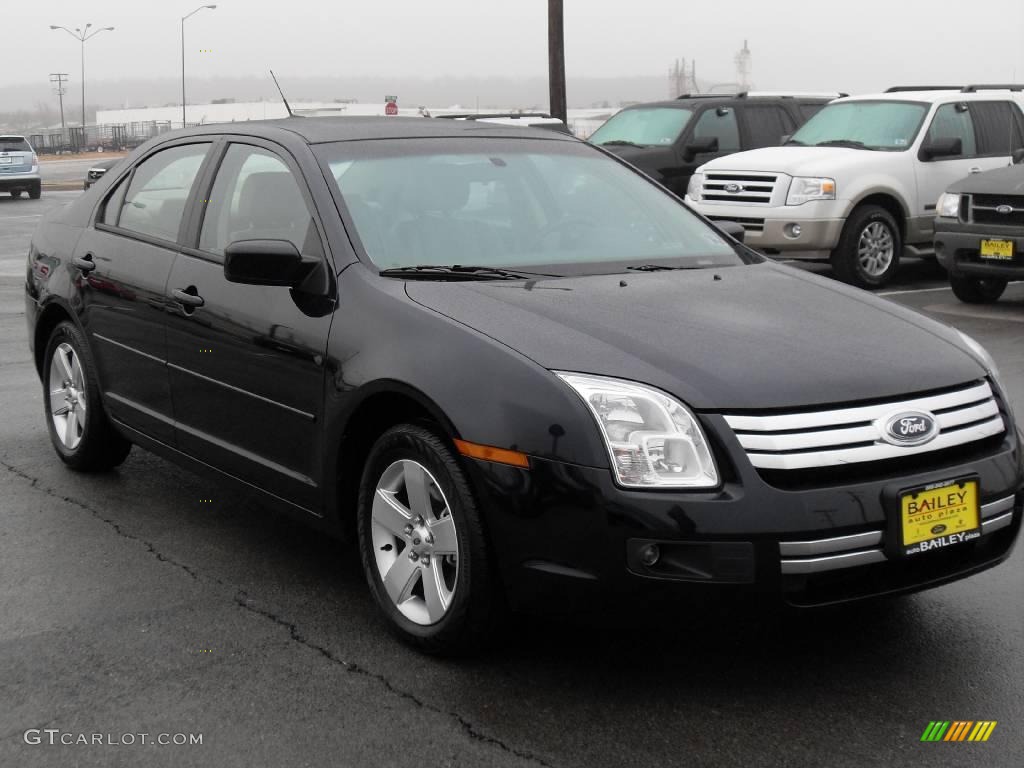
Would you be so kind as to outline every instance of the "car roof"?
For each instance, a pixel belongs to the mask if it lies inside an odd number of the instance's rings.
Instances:
[[[573,137],[553,131],[540,131],[536,128],[499,124],[477,120],[444,120],[421,117],[291,117],[277,120],[237,122],[211,125],[193,129],[187,132],[178,131],[164,136],[239,134],[261,136],[271,138],[284,132],[296,135],[309,144],[386,139],[444,138],[471,137],[539,139],[551,140],[576,141]]]
[[[830,94],[808,93],[759,93],[754,92],[738,94],[684,94],[674,99],[633,104],[624,107],[622,111],[640,108],[689,108],[696,104],[720,105],[724,103],[735,104],[766,102],[785,102],[825,104],[839,97],[839,93]]]
[[[25,140],[26,137],[24,135],[8,134],[0,134],[0,140],[9,140],[14,139],[21,140]]]
[[[841,102],[854,101],[913,101],[931,103],[944,103],[951,102],[956,103],[974,101],[993,101],[1014,100],[1020,102],[1022,98],[1020,93],[1004,89],[981,90],[972,92],[965,92],[959,89],[949,89],[905,90],[873,94],[864,94],[842,98]]]

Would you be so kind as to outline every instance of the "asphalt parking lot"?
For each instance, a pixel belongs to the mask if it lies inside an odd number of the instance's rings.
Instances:
[[[457,662],[422,657],[392,640],[374,614],[356,553],[137,448],[118,472],[89,476],[70,473],[55,459],[44,427],[42,397],[25,338],[23,295],[24,261],[31,232],[43,211],[74,199],[78,192],[54,192],[37,201],[0,199],[0,703],[0,765],[157,766],[550,766],[578,768],[621,766],[1019,766],[1024,747],[1024,555],[1019,547],[1010,562],[972,579],[908,598],[812,612],[671,605],[649,622],[599,615],[586,620],[512,619],[506,637],[479,658]],[[975,335],[995,356],[1017,412],[1024,415],[1024,284],[1013,285],[997,305],[978,308],[959,304],[931,264],[908,262],[889,297]],[[23,738],[29,728],[91,734],[202,734],[202,745],[30,745]],[[988,743],[920,743],[920,735],[930,720],[998,720]]]

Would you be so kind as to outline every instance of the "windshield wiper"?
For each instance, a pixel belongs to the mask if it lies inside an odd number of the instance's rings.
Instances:
[[[537,276],[544,277],[556,277],[551,274],[510,270],[501,268],[469,265],[416,265],[380,270],[379,275],[386,277],[402,277],[408,279],[436,279],[469,280],[521,279]]]
[[[661,271],[686,270],[703,269],[708,267],[697,266],[677,265],[645,264],[643,265],[627,266],[626,269],[636,271],[648,272]]]
[[[614,140],[611,140],[601,143],[600,146],[627,146],[640,148],[647,146],[623,139],[618,139]]]
[[[789,145],[793,145],[806,146],[806,143],[802,141],[793,139],[788,139],[784,144],[784,146]]]
[[[862,142],[854,140],[842,139],[836,139],[816,143],[814,146],[838,146],[859,149],[872,150],[873,148],[868,146]]]

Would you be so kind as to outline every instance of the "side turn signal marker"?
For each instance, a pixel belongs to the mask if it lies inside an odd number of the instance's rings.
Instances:
[[[529,469],[529,458],[527,454],[516,451],[478,444],[461,440],[455,438],[454,442],[457,449],[463,456]]]

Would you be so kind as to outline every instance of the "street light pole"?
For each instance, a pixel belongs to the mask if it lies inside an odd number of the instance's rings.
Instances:
[[[50,25],[50,30],[63,30],[80,42],[81,48],[81,120],[83,131],[83,139],[86,123],[85,88],[85,42],[100,33],[106,31],[113,31],[115,27],[104,27],[95,29],[91,32],[88,30],[92,27],[92,23],[88,23],[82,28],[75,27],[74,31],[66,27],[57,25]]]
[[[565,72],[564,41],[564,25],[563,0],[548,0],[549,73],[550,115],[567,123],[567,106]]]
[[[184,23],[189,18],[204,9],[214,9],[218,6],[215,3],[201,6],[185,16],[181,18],[181,80],[182,102],[182,128],[186,128],[186,82],[185,69],[186,65]]]

